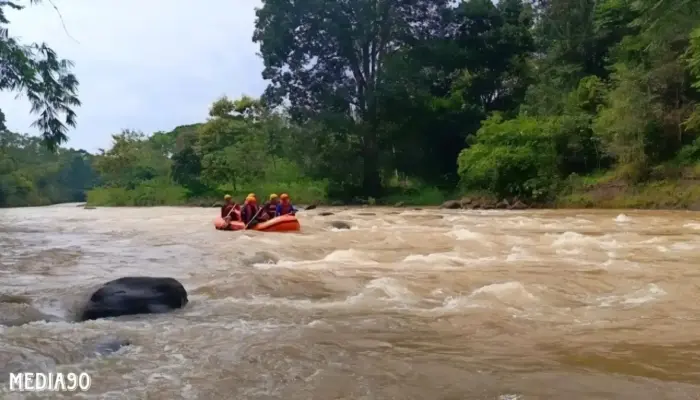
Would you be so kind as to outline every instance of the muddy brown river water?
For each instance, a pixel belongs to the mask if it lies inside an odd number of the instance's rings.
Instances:
[[[0,310],[7,326],[0,326],[0,397],[29,398],[6,392],[9,371],[86,371],[92,375],[92,388],[80,398],[129,399],[319,399],[529,400],[534,399],[700,399],[700,213],[682,212],[586,211],[450,211],[370,208],[302,210],[299,215],[303,231],[298,234],[214,231],[212,221],[218,210],[193,208],[102,208],[88,211],[68,204],[49,207],[0,210]],[[79,303],[96,285],[126,275],[172,276],[182,281],[191,296],[187,307],[174,313],[76,323],[70,321]],[[125,339],[133,343],[113,354],[96,356],[92,345],[106,337]],[[53,322],[28,322],[38,313],[51,315]],[[78,398],[74,393],[50,393],[45,398]],[[330,221],[347,221],[350,230],[331,228]]]

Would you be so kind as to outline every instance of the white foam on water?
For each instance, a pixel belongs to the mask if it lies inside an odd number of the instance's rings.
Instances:
[[[598,297],[597,302],[599,307],[612,307],[618,305],[629,305],[636,306],[655,301],[667,295],[667,291],[655,284],[651,283],[643,287],[632,292],[620,295],[611,295]]]
[[[574,247],[578,246],[595,247],[606,249],[613,249],[620,248],[620,244],[609,235],[605,235],[600,237],[596,237],[582,234],[576,232],[568,231],[561,234],[548,234],[546,236],[555,238],[551,244],[552,247]]]
[[[449,252],[451,253],[432,253],[424,255],[418,254],[412,254],[404,258],[403,262],[410,263],[428,263],[433,264],[444,263],[456,265],[464,265],[468,264],[470,260],[464,258],[455,253]]]
[[[397,265],[401,268],[414,268],[418,266],[423,266],[428,270],[432,271],[451,270],[460,270],[465,267],[470,267],[470,268],[487,266],[499,261],[499,257],[494,256],[486,257],[469,257],[466,255],[460,255],[454,252],[448,252],[444,253],[432,253],[423,255],[419,254],[412,254],[405,257],[402,262]]]
[[[538,261],[539,259],[538,257],[534,256],[527,250],[519,246],[513,246],[510,251],[510,252],[506,258],[506,262],[529,261]]]
[[[611,258],[606,261],[601,265],[608,270],[613,269],[628,270],[632,270],[639,269],[640,267],[639,263],[623,259],[619,259]]]
[[[539,299],[534,295],[526,290],[525,286],[521,283],[516,281],[507,281],[509,282],[498,283],[487,285],[474,290],[470,296],[473,297],[483,295],[495,296],[496,298],[504,300],[507,299],[533,301]]]
[[[678,242],[671,245],[671,249],[674,251],[691,251],[695,250],[699,246],[686,242]]]
[[[632,219],[628,216],[625,214],[620,214],[613,220],[618,223],[623,223],[630,222]]]
[[[651,238],[640,242],[642,244],[655,244],[660,243],[664,241],[662,238],[655,236]]]
[[[472,231],[468,229],[456,229],[446,233],[446,235],[454,238],[459,241],[475,241],[479,242],[483,244],[487,244],[489,242],[485,239],[485,235],[477,232]]]
[[[383,309],[411,308],[417,310],[416,306],[425,299],[414,293],[398,279],[387,277],[383,277],[371,280],[354,293],[341,300],[324,301],[326,300],[295,299],[261,296],[254,296],[250,298],[229,297],[221,299],[210,300],[208,306],[216,311],[217,307],[227,308],[231,303],[249,306],[253,305],[262,306],[288,307],[305,310],[341,308],[340,309],[364,308]]]
[[[351,304],[368,303],[375,303],[382,300],[403,305],[408,305],[415,304],[421,301],[421,298],[413,293],[397,279],[388,277],[382,277],[370,281],[361,292],[346,299],[346,302]]]
[[[580,248],[575,248],[573,249],[557,249],[556,252],[557,255],[569,255],[567,256],[576,255],[580,255],[584,254],[583,250]]]
[[[481,287],[473,291],[467,296],[452,296],[448,297],[443,301],[443,305],[438,309],[447,310],[456,310],[472,308],[490,308],[497,307],[501,308],[505,305],[512,307],[518,308],[539,303],[539,298],[527,290],[522,283],[515,281],[508,281],[508,282],[489,284]]]
[[[349,249],[345,250],[336,250],[332,252],[323,258],[322,261],[335,262],[369,262],[376,263],[367,252],[353,249]]]
[[[683,227],[688,228],[694,229],[696,230],[700,230],[700,223],[696,222],[690,222],[692,223],[687,223],[683,225]]]
[[[659,252],[664,253],[666,253],[670,251],[671,250],[664,246],[656,246],[656,248]]]
[[[342,264],[340,265],[350,264],[355,267],[360,266],[372,266],[380,264],[372,258],[372,253],[365,251],[361,251],[353,249],[347,249],[345,250],[335,250],[321,259],[296,261],[290,260],[280,260],[275,263],[256,263],[252,266],[259,269],[286,268],[301,268],[324,269],[334,264]]]

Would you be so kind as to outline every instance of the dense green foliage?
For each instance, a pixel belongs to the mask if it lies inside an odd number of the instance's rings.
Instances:
[[[72,62],[58,58],[55,52],[45,44],[24,44],[10,34],[10,23],[6,15],[6,9],[21,10],[25,7],[17,1],[0,0],[0,91],[9,91],[23,93],[31,104],[31,112],[40,116],[32,125],[41,131],[46,147],[52,150],[67,140],[67,128],[76,126],[76,115],[72,108],[81,105],[77,96],[78,80],[70,71]],[[5,116],[0,108],[0,131],[5,130]],[[42,0],[30,0],[29,3],[38,3]]]
[[[98,178],[91,167],[93,156],[85,152],[71,149],[59,149],[55,151],[49,151],[44,144],[41,139],[20,135],[5,131],[0,131],[0,207],[9,207],[37,205],[46,205],[56,203],[85,201],[86,191],[98,183]]]
[[[699,199],[695,183],[700,175],[700,0],[567,0],[530,2],[525,0],[465,0],[456,5],[446,0],[349,0],[341,2],[266,0],[258,11],[253,40],[259,44],[269,86],[260,98],[220,99],[212,104],[208,121],[146,136],[129,130],[114,136],[113,147],[94,158],[94,168],[100,178],[100,187],[89,193],[89,201],[98,204],[133,205],[207,203],[227,192],[243,197],[247,193],[290,192],[296,201],[367,201],[436,203],[450,195],[471,192],[541,204],[664,207],[690,206]]]

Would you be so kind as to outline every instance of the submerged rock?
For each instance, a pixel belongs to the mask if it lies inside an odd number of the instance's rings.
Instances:
[[[445,209],[458,209],[462,208],[460,201],[454,200],[450,200],[445,202],[440,206],[440,208]]]
[[[305,206],[305,210],[312,210],[317,208],[317,206],[318,205],[312,204],[310,205],[306,207]]]
[[[497,203],[495,207],[498,209],[507,209],[511,207],[511,206],[507,199],[504,199]]]
[[[0,325],[7,326],[18,326],[33,322],[41,321],[52,322],[60,320],[58,317],[42,313],[31,304],[31,299],[25,296],[11,295],[0,295]]]
[[[163,313],[184,307],[188,302],[187,292],[182,284],[173,278],[165,277],[124,277],[106,283],[94,293],[80,314],[79,321],[83,321],[117,316],[154,313]]]
[[[516,200],[510,207],[511,210],[523,210],[528,208],[528,206],[519,200]]]
[[[333,212],[325,211],[326,212],[321,212],[317,215],[322,216],[327,216],[334,215],[334,213]]]
[[[330,224],[333,228],[340,229],[351,229],[351,225],[346,222],[340,221],[331,221]]]
[[[263,264],[273,264],[279,262],[279,257],[275,254],[268,251],[260,251],[262,252],[257,252],[252,256],[248,257],[243,260],[246,265]]]
[[[131,345],[131,343],[129,340],[114,338],[105,338],[97,342],[94,349],[94,353],[102,356],[109,355],[118,351],[122,348]]]

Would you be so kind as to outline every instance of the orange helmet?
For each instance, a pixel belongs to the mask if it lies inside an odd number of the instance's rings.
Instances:
[[[280,199],[285,200],[289,199],[289,195],[285,193],[281,195],[280,198]]]

